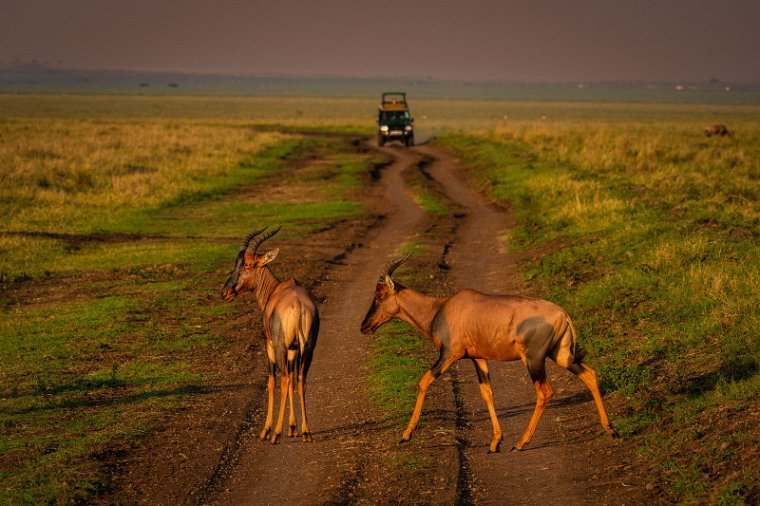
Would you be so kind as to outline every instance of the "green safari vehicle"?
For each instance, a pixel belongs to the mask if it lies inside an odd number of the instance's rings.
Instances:
[[[405,92],[383,92],[381,98],[381,103],[379,107],[377,124],[378,126],[378,142],[379,146],[383,146],[386,142],[396,140],[404,142],[405,146],[409,147],[414,145],[414,136],[413,119],[410,112]]]

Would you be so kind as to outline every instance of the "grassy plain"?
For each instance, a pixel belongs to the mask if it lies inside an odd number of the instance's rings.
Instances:
[[[206,303],[221,268],[233,259],[237,242],[254,223],[286,223],[283,234],[298,235],[364,211],[352,192],[373,156],[353,153],[337,138],[306,136],[301,132],[372,132],[375,101],[358,98],[0,95],[0,386],[0,502],[81,501],[107,487],[97,454],[112,442],[139,437],[203,386],[207,372],[191,364],[192,353],[223,345],[225,338],[212,326],[229,308]],[[419,100],[412,103],[421,137],[438,136],[436,142],[457,152],[484,190],[513,208],[519,220],[509,239],[510,248],[528,252],[524,275],[537,294],[562,304],[577,320],[581,339],[617,408],[614,417],[624,435],[636,444],[642,469],[652,473],[658,493],[667,501],[733,504],[758,502],[759,324],[760,277],[759,238],[760,105]],[[308,200],[296,191],[276,199],[256,199],[238,189],[278,176],[291,160],[328,159],[332,176],[324,179],[322,165],[309,180],[291,181],[293,187],[314,190]],[[390,377],[378,399],[403,416],[411,399],[392,392],[413,393],[422,363],[415,358]],[[388,342],[377,341],[377,358],[419,345],[419,340],[391,327]],[[733,139],[707,139],[700,133],[706,124],[725,121],[737,134]],[[447,211],[420,190],[416,195],[427,212]]]
[[[500,127],[478,136],[444,135],[437,141],[456,151],[470,167],[476,180],[494,199],[511,204],[519,220],[509,239],[512,249],[542,252],[525,266],[526,279],[541,295],[567,308],[577,321],[581,340],[608,390],[621,396],[623,416],[616,417],[623,436],[637,440],[639,455],[665,497],[674,502],[732,504],[759,500],[760,338],[760,196],[760,120],[730,119],[737,135],[732,138],[705,138],[688,108],[652,121],[567,121],[528,123]],[[746,109],[757,114],[757,106]]]
[[[366,212],[354,192],[376,159],[373,154],[357,153],[346,138],[331,136],[317,137],[266,129],[216,111],[203,118],[177,111],[167,116],[149,107],[137,116],[122,113],[122,98],[90,97],[69,108],[28,97],[2,97],[9,106],[0,118],[0,415],[0,504],[83,502],[110,486],[104,464],[110,450],[149,433],[158,423],[213,381],[198,356],[223,347],[227,339],[216,324],[232,307],[209,303],[219,289],[219,273],[233,261],[240,238],[259,224],[284,224],[283,237],[293,237]],[[282,177],[291,191],[262,198],[246,188]],[[320,162],[304,168],[297,177],[287,175],[289,163]]]

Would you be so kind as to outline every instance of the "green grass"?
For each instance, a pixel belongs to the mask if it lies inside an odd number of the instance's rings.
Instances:
[[[428,362],[423,358],[422,353],[427,343],[412,329],[405,323],[394,320],[379,328],[371,345],[371,357],[368,362],[370,391],[374,401],[387,413],[401,420],[407,418],[412,412],[417,395],[417,384],[429,366]]]
[[[373,401],[388,415],[397,419],[399,426],[407,420],[413,410],[418,393],[418,383],[433,362],[432,356],[435,352],[426,337],[421,335],[417,330],[401,320],[392,319],[379,328],[373,338],[367,363],[369,391]],[[401,276],[411,284],[420,284],[428,281],[428,277],[421,272],[412,270],[405,265],[399,268],[396,275]],[[408,240],[401,246],[400,253],[415,256],[425,255],[429,249],[419,240]]]
[[[430,193],[420,189],[416,189],[413,194],[413,197],[418,206],[427,213],[436,214],[443,214],[448,212],[447,207],[438,199]]]
[[[185,312],[193,301],[179,295],[177,282],[144,285],[121,283],[123,294],[111,296],[101,292],[99,297],[18,306],[3,312],[0,325],[0,357],[3,388],[0,392],[0,422],[4,435],[0,450],[0,478],[3,484],[0,500],[12,503],[68,502],[82,500],[108,486],[95,456],[110,444],[141,436],[152,428],[156,420],[174,408],[187,394],[201,389],[203,376],[181,361],[172,360],[161,352],[176,352],[192,342],[197,346],[208,346],[223,338],[199,332]],[[164,311],[164,318],[155,318],[153,311]]]
[[[581,341],[604,383],[605,392],[616,391],[624,396],[624,412],[616,421],[624,436],[640,441],[643,458],[655,463],[654,476],[672,500],[690,502],[745,499],[758,491],[756,417],[760,392],[760,306],[760,168],[760,124],[746,124],[736,139],[704,139],[683,123],[673,122],[662,125],[609,124],[536,126],[478,136],[448,135],[439,140],[460,155],[492,197],[511,203],[519,223],[510,236],[510,247],[522,251],[538,248],[543,252],[525,266],[526,278],[537,293],[564,306],[576,320]],[[738,455],[741,448],[752,449],[743,457],[756,465],[748,467]],[[727,443],[732,450],[721,457],[720,447]]]
[[[192,183],[173,192],[164,190],[156,183],[147,184],[152,189],[128,205],[112,199],[115,188],[106,185],[80,202],[59,201],[46,207],[47,198],[38,195],[29,205],[37,209],[37,213],[6,211],[23,205],[18,195],[28,193],[24,187],[34,187],[34,183],[15,180],[3,207],[9,216],[6,230],[0,230],[0,279],[27,279],[75,273],[82,270],[115,268],[120,265],[150,265],[169,261],[179,263],[191,262],[211,268],[225,246],[220,240],[245,234],[242,224],[277,223],[288,224],[285,233],[299,235],[323,226],[325,221],[349,218],[363,213],[362,203],[345,196],[357,187],[366,167],[375,160],[370,155],[339,153],[346,149],[341,139],[320,143],[312,139],[291,139],[280,134],[265,133],[266,138],[282,139],[277,145],[262,145],[258,156],[245,153],[240,161],[217,160],[227,168],[195,176]],[[290,160],[306,159],[315,156],[328,156],[329,172],[316,179],[303,175],[291,182],[301,193],[278,198],[260,194],[234,195],[234,188],[275,178],[282,166]],[[177,179],[185,178],[180,161],[172,169]],[[129,234],[143,236],[148,240],[129,240]],[[203,155],[214,158],[216,153]]]
[[[25,504],[86,502],[111,486],[106,468],[110,453],[145,435],[195,395],[202,395],[213,379],[204,358],[228,343],[219,323],[233,310],[233,305],[209,304],[209,292],[214,296],[236,254],[240,239],[254,227],[284,224],[279,238],[288,240],[366,213],[358,195],[370,167],[377,161],[372,154],[356,152],[349,138],[316,133],[308,136],[257,128],[238,121],[148,118],[135,121],[110,117],[91,119],[77,115],[29,119],[32,115],[1,119],[0,175],[0,215],[5,220],[0,235],[0,375],[0,503]],[[103,107],[113,101],[94,99],[83,103]]]

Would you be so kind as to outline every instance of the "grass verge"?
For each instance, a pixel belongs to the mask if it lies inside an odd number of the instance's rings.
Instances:
[[[760,341],[758,337],[760,286],[760,163],[760,127],[756,124],[733,140],[710,139],[694,135],[690,127],[677,123],[656,126],[623,124],[538,126],[480,136],[446,135],[438,140],[461,156],[477,181],[495,199],[511,204],[519,220],[510,238],[511,248],[529,253],[524,272],[539,294],[565,307],[578,323],[580,338],[601,378],[606,392],[617,391],[623,398],[621,412],[615,418],[623,435],[635,441],[641,461],[652,475],[651,487],[670,501],[731,504],[756,502],[760,498],[757,449],[760,383]]]
[[[0,503],[25,504],[86,502],[111,486],[109,466],[114,449],[127,447],[156,428],[192,397],[203,395],[215,379],[208,358],[228,344],[219,320],[235,307],[211,303],[235,254],[241,237],[260,224],[284,224],[282,238],[297,237],[365,213],[356,196],[374,160],[371,154],[359,153],[345,137],[256,132],[239,124],[204,125],[183,121],[148,124],[146,133],[137,125],[108,120],[104,124],[77,119],[28,122],[22,119],[3,122],[4,138],[18,139],[3,146],[4,171],[0,177],[13,183],[0,201],[7,228],[0,233],[0,268],[4,272],[0,288],[0,428]],[[105,161],[124,168],[149,155],[157,158],[140,166],[156,169],[127,171],[140,176],[138,184],[124,196],[115,178],[102,172]],[[44,136],[46,129],[54,129],[55,155],[38,154],[25,137],[30,128]],[[160,149],[179,131],[194,139],[192,149]],[[93,145],[81,150],[76,140],[91,131]],[[131,143],[132,135],[150,144],[145,150]],[[41,174],[47,175],[48,184],[39,185]],[[177,180],[167,188],[162,182],[169,178]],[[123,146],[104,154],[113,143]]]

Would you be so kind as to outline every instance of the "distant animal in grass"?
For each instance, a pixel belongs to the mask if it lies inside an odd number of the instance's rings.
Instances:
[[[723,137],[728,136],[733,137],[733,133],[723,124],[715,124],[707,127],[704,132],[706,137],[717,136]]]

